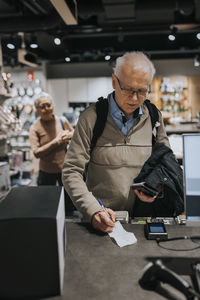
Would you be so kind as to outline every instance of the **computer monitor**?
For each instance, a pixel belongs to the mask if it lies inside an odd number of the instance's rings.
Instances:
[[[185,202],[186,224],[189,225],[200,225],[200,134],[183,134],[183,155],[184,177],[184,192]]]

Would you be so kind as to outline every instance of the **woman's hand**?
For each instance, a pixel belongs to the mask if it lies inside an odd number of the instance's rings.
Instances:
[[[64,143],[68,143],[73,135],[73,132],[72,132],[68,130],[64,130],[60,132],[55,139],[56,143],[60,144]]]

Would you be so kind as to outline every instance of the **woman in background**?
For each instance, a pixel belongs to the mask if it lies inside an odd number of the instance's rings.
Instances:
[[[66,152],[66,144],[68,144],[73,134],[73,129],[69,123],[66,118],[62,117],[58,118],[54,113],[54,109],[51,96],[46,93],[41,93],[35,100],[35,106],[38,113],[40,117],[30,128],[30,142],[32,151],[36,158],[39,158],[39,174],[37,182],[38,185],[54,185],[58,182],[59,185],[62,185],[61,175],[61,171],[65,156]]]

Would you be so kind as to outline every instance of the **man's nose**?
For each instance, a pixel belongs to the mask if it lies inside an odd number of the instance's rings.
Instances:
[[[131,92],[130,97],[136,99],[137,101],[138,98],[137,91],[132,91],[132,94]]]

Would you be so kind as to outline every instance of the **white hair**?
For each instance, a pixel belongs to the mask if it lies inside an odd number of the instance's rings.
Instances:
[[[54,104],[53,101],[52,97],[47,93],[45,92],[41,92],[41,93],[35,96],[34,99],[34,104],[36,108],[38,108],[38,104],[39,100],[44,99],[42,98],[46,98],[50,99],[53,104]]]
[[[136,51],[132,51],[134,52],[128,52],[121,56],[116,59],[116,64],[114,68],[113,67],[114,74],[118,76],[120,72],[121,68],[125,63],[129,63],[129,64],[133,69],[134,70],[141,70],[145,72],[151,72],[151,82],[155,74],[155,68],[153,64],[147,56],[142,52]]]

